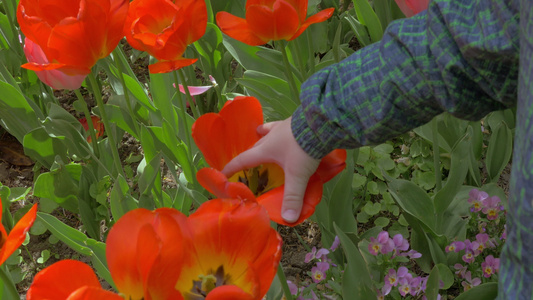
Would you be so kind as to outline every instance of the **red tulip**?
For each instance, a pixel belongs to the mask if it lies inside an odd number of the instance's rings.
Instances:
[[[102,136],[103,136],[104,132],[104,125],[103,123],[98,116],[91,116],[91,120],[93,125],[93,127],[95,130],[95,134],[97,139]],[[85,131],[89,131],[89,126],[86,118],[84,117],[78,120],[81,124]],[[87,141],[90,143],[92,140],[91,136],[87,136]]]
[[[188,45],[202,37],[205,32],[207,24],[207,12],[205,0],[135,0],[131,4],[124,28],[126,37],[130,45],[136,49],[147,52],[160,61],[149,66],[150,73],[166,73],[192,64],[198,59],[187,59],[182,57]]]
[[[395,0],[400,9],[404,14],[407,17],[411,17],[427,9],[429,4],[429,0]]]
[[[2,208],[2,202],[0,198],[0,265],[2,265],[24,241],[27,233],[33,224],[36,218],[37,208],[37,204],[34,204],[30,210],[21,218],[10,232],[8,236],[5,229],[1,224]]]
[[[17,19],[21,30],[27,38],[39,46],[44,54],[45,59],[28,58],[28,63],[23,65],[23,67],[37,72],[55,70],[59,71],[69,76],[84,76],[90,73],[90,69],[100,59],[107,56],[118,44],[123,37],[123,28],[129,4],[129,0],[74,0],[66,1],[52,0],[48,1],[30,0],[20,0],[17,12]]]
[[[51,70],[35,70],[36,74],[41,81],[53,88],[58,90],[65,89],[73,90],[80,87],[86,76],[85,74],[77,75],[69,75],[57,69]],[[30,64],[43,65],[49,64],[49,62],[41,47],[29,39],[25,37],[24,52],[27,60]]]
[[[198,147],[202,152],[208,164],[213,167],[200,170],[197,174],[198,182],[218,198],[233,197],[257,201],[266,208],[272,220],[280,224],[293,226],[302,222],[313,214],[316,206],[321,201],[323,184],[345,168],[346,150],[335,150],[323,158],[316,173],[310,179],[304,198],[304,204],[302,212],[297,222],[289,224],[285,222],[281,216],[281,208],[285,182],[283,169],[274,163],[267,163],[255,168],[244,170],[234,175],[228,179],[220,172],[231,159],[253,146],[261,137],[256,130],[259,125],[263,124],[263,117],[261,105],[255,97],[238,97],[231,101],[227,102],[219,113],[210,113],[203,115],[193,124],[192,135]],[[243,183],[249,188],[249,192],[242,191]]]
[[[217,24],[223,32],[231,37],[249,45],[255,46],[264,44],[272,40],[292,40],[296,38],[305,31],[309,25],[325,21],[333,15],[334,8],[325,9],[307,19],[307,14],[308,0],[248,0],[246,3],[246,14],[245,19],[232,15],[226,12],[219,12],[216,16]]]
[[[109,269],[118,290],[125,299],[166,300],[194,299],[235,300],[259,300],[266,294],[275,275],[281,256],[281,237],[272,227],[265,209],[254,202],[245,202],[234,199],[216,199],[205,203],[195,212],[188,217],[176,210],[168,208],[161,208],[154,211],[139,209],[128,212],[113,226],[108,235],[106,253]],[[94,273],[86,264],[74,261],[61,261],[38,273],[27,294],[28,300],[61,299],[122,299],[118,295],[102,290]]]
[[[26,300],[74,300],[91,299],[114,300],[124,300],[119,295],[103,290],[100,285],[98,278],[87,264],[73,260],[62,260],[46,268],[35,275],[33,282],[26,295]]]

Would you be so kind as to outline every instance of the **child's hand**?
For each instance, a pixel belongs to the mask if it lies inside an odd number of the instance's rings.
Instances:
[[[287,223],[292,223],[298,220],[303,204],[303,197],[310,177],[316,170],[320,161],[309,156],[298,144],[293,136],[291,128],[291,118],[281,121],[267,123],[258,127],[257,131],[260,135],[264,135],[253,147],[237,156],[225,166],[222,172],[228,177],[240,170],[257,166],[263,163],[275,163],[283,168],[285,175],[285,189],[282,207],[282,217]]]

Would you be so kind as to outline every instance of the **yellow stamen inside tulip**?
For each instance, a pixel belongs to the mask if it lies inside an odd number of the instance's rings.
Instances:
[[[198,275],[197,280],[192,281],[193,285],[189,292],[184,295],[185,300],[198,300],[205,299],[210,292],[217,287],[225,285],[232,285],[231,278],[230,274],[225,274],[223,266],[219,266],[216,271],[210,270],[207,275]]]
[[[264,164],[257,167],[244,170],[237,173],[230,178],[229,181],[234,182],[241,182],[248,186],[255,196],[259,196],[271,190],[284,184],[284,176],[283,169],[277,165],[269,163],[270,164]]]

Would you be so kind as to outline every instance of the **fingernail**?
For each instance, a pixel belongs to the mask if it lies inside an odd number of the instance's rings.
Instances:
[[[282,215],[283,219],[288,222],[291,223],[292,223],[298,220],[299,216],[298,212],[294,210],[290,209],[286,210],[282,213]]]

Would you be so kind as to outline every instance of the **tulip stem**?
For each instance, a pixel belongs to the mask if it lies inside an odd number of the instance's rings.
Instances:
[[[96,99],[97,104],[100,109],[101,118],[104,124],[105,130],[107,134],[109,141],[111,151],[115,165],[117,169],[118,174],[119,174],[126,178],[126,177],[122,168],[120,158],[118,153],[117,144],[115,141],[113,134],[105,109],[103,100],[101,94],[98,90],[98,86],[95,75],[92,71],[88,76],[93,93]]]
[[[192,168],[193,166],[191,142],[191,128],[189,128],[188,123],[186,117],[187,114],[185,102],[179,89],[179,84],[177,71],[173,71],[173,73],[175,84],[176,92],[178,97],[178,101],[180,105],[179,114],[182,121],[183,131],[186,137],[185,141],[187,149],[187,157],[188,163]],[[192,179],[194,185],[194,175]],[[187,92],[188,89],[184,87]],[[183,162],[178,162],[181,163]]]
[[[194,101],[191,95],[186,82],[185,75],[182,69],[180,69],[176,72],[178,72],[179,78],[183,87],[185,92],[186,98],[190,106],[193,113],[194,118],[196,119],[200,116],[200,112],[198,111],[198,107],[196,103]]]
[[[74,90],[74,91],[78,99],[82,104],[84,114],[88,125],[89,131],[91,137],[91,141],[93,148],[93,150],[97,157],[99,157],[99,152],[96,135],[91,116],[88,106],[83,96],[79,90],[79,89]]]
[[[131,106],[128,87],[126,85],[125,78],[124,78],[122,61],[118,51],[119,48],[117,47],[113,56],[113,57],[118,69],[118,73],[124,90],[124,95],[127,107],[131,117],[134,118],[134,114],[133,110]],[[135,132],[140,135],[140,131],[139,126],[137,122],[133,122]]]
[[[1,280],[4,284],[4,289],[7,293],[8,297],[8,299],[19,299],[20,297],[15,287],[11,277],[5,272],[7,272],[6,270],[7,266],[3,266],[1,267],[0,268],[0,278]]]
[[[287,300],[293,300],[293,297],[291,293],[286,279],[285,274],[282,267],[281,262],[278,265],[278,270],[277,272],[278,278],[282,287],[284,295]]]
[[[293,100],[298,104],[302,103],[301,102],[299,96],[299,92],[295,81],[294,78],[291,65],[289,61],[288,56],[286,49],[286,42],[284,41],[280,41],[279,46],[280,50],[282,54],[284,66],[285,66],[285,72],[290,89],[293,95],[292,94]]]

